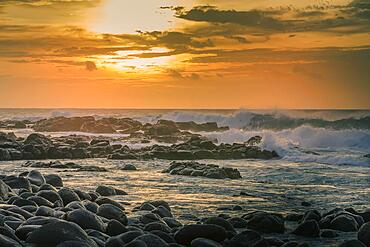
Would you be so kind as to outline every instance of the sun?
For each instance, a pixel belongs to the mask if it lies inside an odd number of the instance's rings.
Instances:
[[[168,56],[164,55],[170,50],[160,47],[156,47],[148,50],[122,51],[115,52],[115,55],[103,56],[96,57],[96,60],[99,65],[110,69],[122,72],[159,73],[163,72],[163,68],[169,65],[174,58],[173,56]],[[144,58],[138,56],[150,53],[156,53],[157,55],[156,57],[152,57]],[[157,56],[162,53],[163,53],[163,56]]]

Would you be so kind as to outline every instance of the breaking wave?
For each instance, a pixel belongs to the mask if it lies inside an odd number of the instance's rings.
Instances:
[[[201,133],[211,139],[216,139],[220,142],[230,143],[237,142],[246,142],[250,137],[258,135],[263,137],[261,147],[270,150],[275,150],[283,159],[298,162],[314,162],[341,165],[370,165],[370,159],[363,155],[370,153],[370,132],[365,130],[333,130],[322,128],[314,128],[310,126],[302,126],[297,128],[278,131],[268,130],[249,130],[231,129],[228,131],[223,132]]]

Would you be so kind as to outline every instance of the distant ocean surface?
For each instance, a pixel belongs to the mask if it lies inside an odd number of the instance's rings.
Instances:
[[[0,120],[10,119],[17,120],[37,120],[47,118],[63,116],[67,117],[82,116],[93,116],[97,118],[110,117],[118,118],[125,117],[133,118],[145,122],[155,122],[160,119],[179,121],[193,121],[198,123],[211,122],[217,122],[219,126],[229,126],[230,130],[222,132],[209,132],[200,134],[225,143],[243,142],[256,135],[263,136],[262,148],[274,150],[285,160],[292,162],[315,163],[341,165],[370,166],[370,158],[364,156],[370,153],[370,110],[248,110],[244,109],[232,110],[179,110],[123,109],[0,109]],[[17,135],[28,134],[30,130],[13,130]]]

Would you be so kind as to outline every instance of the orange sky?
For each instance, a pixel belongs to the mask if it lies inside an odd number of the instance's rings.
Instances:
[[[45,108],[64,107],[119,108],[331,108],[370,108],[370,0],[299,1],[287,0],[138,0],[134,1],[122,0],[2,0],[0,4],[0,107],[41,107]]]

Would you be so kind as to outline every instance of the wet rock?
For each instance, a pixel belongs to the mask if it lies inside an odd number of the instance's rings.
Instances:
[[[203,238],[196,238],[198,239],[194,239],[191,243],[191,247],[221,247],[223,246],[219,243],[215,241]]]
[[[358,231],[359,226],[358,225],[358,224],[354,218],[348,215],[339,215],[331,221],[331,229],[337,230],[345,232],[353,232]]]
[[[9,196],[10,187],[1,180],[0,181],[0,200],[3,199],[3,200],[7,200]]]
[[[204,238],[212,240],[219,242],[224,240],[227,236],[225,229],[219,226],[215,225],[186,225],[175,233],[175,238],[176,242],[185,245],[189,245],[194,239],[199,238]]]
[[[77,241],[85,243],[89,242],[87,234],[80,228],[77,224],[60,220],[58,220],[47,224],[43,225],[30,233],[27,238],[26,242],[29,243],[42,246],[56,246],[61,243],[67,241]]]
[[[340,247],[366,247],[366,245],[364,245],[361,241],[357,240],[349,240],[347,241],[346,241],[342,243],[339,245],[337,246]]]
[[[27,178],[30,182],[31,183],[35,185],[39,186],[45,183],[46,182],[44,177],[40,172],[36,170],[33,170],[28,173]]]
[[[232,246],[239,247],[252,246],[256,243],[262,239],[262,237],[258,232],[251,230],[247,230],[237,234],[231,238],[231,240],[227,242],[227,246],[234,247]]]
[[[119,235],[128,231],[124,225],[120,222],[116,220],[110,220],[107,225],[106,229],[106,233],[110,236],[115,236]]]
[[[329,229],[323,229],[320,234],[320,237],[325,238],[334,238],[339,236],[339,233],[338,235],[337,231]]]
[[[121,168],[121,170],[134,171],[138,170],[137,169],[136,166],[135,166],[131,164],[125,164],[123,168]]]
[[[368,247],[370,246],[370,222],[366,222],[368,223],[363,224],[360,228],[358,232],[358,240],[359,240]]]
[[[246,228],[248,224],[248,221],[244,219],[237,217],[233,217],[235,218],[231,218],[227,220],[234,228]]]
[[[58,193],[62,199],[64,205],[66,205],[71,202],[76,201],[80,201],[80,199],[77,194],[72,189],[68,188],[61,188],[58,192]]]
[[[5,247],[22,247],[22,245],[18,242],[11,238],[7,236],[0,234],[0,246]]]
[[[284,222],[282,219],[274,215],[269,214],[264,212],[258,212],[248,215],[242,217],[247,220],[248,220],[248,228],[259,232],[266,233],[282,233],[285,231]]]
[[[92,229],[97,230],[103,232],[105,228],[104,229],[104,224],[100,217],[97,216],[93,213],[87,210],[83,209],[78,209],[71,212],[67,213],[66,218],[67,221],[73,222],[77,224],[83,229]]]
[[[310,237],[318,237],[320,233],[320,229],[318,224],[317,221],[313,220],[307,220],[309,221],[305,221],[299,225],[297,227],[293,232],[293,234],[301,236]]]
[[[135,239],[135,241],[141,241],[145,243],[147,247],[166,247],[168,246],[167,242],[166,242],[156,235],[154,234],[152,234],[148,233],[150,234],[145,234],[140,236]]]
[[[98,215],[107,219],[113,220],[111,219],[113,219],[118,221],[124,225],[127,225],[128,220],[126,215],[123,210],[113,205],[109,204],[104,204],[99,206],[97,214]]]
[[[28,179],[24,177],[8,176],[5,177],[1,179],[5,184],[6,184],[12,189],[25,189],[29,191],[31,191],[31,185]]]
[[[225,219],[220,217],[211,217],[207,219],[206,219],[204,223],[205,224],[210,224],[217,225],[224,228],[226,232],[227,231],[236,232],[233,226]]]
[[[205,165],[207,164],[201,164],[197,162],[172,162],[168,168],[163,171],[165,173],[169,173],[172,175],[196,176],[201,176],[209,178],[220,179],[230,178],[231,179],[240,179],[241,175],[237,169],[221,167],[221,168],[216,165],[211,164]]]
[[[137,231],[137,230],[135,231],[129,231],[125,233],[121,234],[117,236],[111,237],[107,240],[106,245],[106,247],[117,247],[124,246],[143,234],[143,232],[141,231]]]
[[[101,185],[97,187],[96,192],[102,196],[106,196],[123,195],[127,195],[127,193],[122,190],[116,189],[112,187],[108,186]]]

